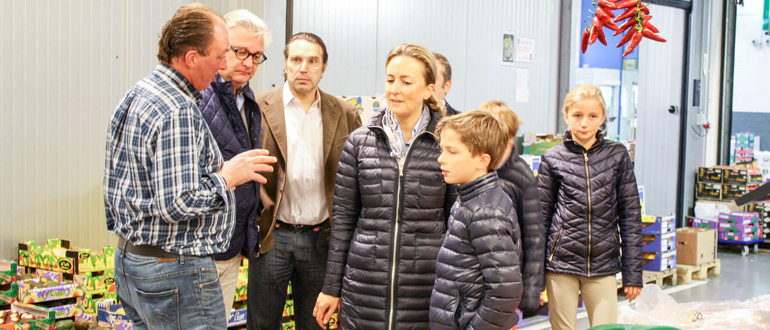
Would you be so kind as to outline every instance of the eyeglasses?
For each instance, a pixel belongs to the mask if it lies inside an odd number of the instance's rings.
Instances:
[[[231,46],[230,48],[234,51],[236,58],[242,60],[246,60],[250,55],[252,58],[252,60],[254,64],[260,64],[264,63],[267,59],[266,55],[258,53],[250,53],[244,49],[238,49]]]

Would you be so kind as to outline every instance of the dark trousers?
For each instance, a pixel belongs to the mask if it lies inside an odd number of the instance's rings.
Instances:
[[[323,286],[326,269],[328,242],[325,238],[322,230],[312,230],[301,232],[294,231],[291,227],[284,225],[274,229],[274,244],[271,250],[257,258],[250,257],[248,289],[248,317],[247,321],[249,330],[280,330],[283,312],[287,296],[287,288],[290,280],[292,285],[292,295],[294,303],[294,317],[296,330],[321,329],[312,315],[316,300]]]

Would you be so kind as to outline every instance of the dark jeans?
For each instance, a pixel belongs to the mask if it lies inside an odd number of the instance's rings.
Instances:
[[[326,269],[328,242],[325,238],[322,230],[316,231],[296,232],[282,226],[274,229],[274,245],[271,250],[257,258],[250,258],[249,269],[248,294],[248,330],[280,330],[283,312],[287,295],[287,288],[290,280],[292,284],[296,330],[321,329],[312,315],[316,300],[323,286]]]
[[[194,329],[221,330],[226,329],[226,318],[218,274],[214,261],[210,258],[178,258],[174,261],[158,262],[158,258],[138,255],[117,248],[115,252],[115,278],[118,296],[126,313],[133,321],[133,330],[154,329]]]

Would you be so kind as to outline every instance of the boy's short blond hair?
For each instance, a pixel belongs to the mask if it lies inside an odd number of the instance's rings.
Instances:
[[[440,137],[441,132],[445,129],[451,129],[458,133],[461,141],[469,150],[474,157],[483,154],[488,154],[490,157],[490,162],[488,166],[488,170],[496,170],[505,152],[507,144],[507,134],[508,130],[505,124],[496,116],[487,111],[477,110],[470,110],[459,114],[443,118],[438,124],[436,128],[436,135]]]
[[[509,138],[511,137],[515,138],[517,134],[520,124],[524,122],[519,119],[516,113],[503,102],[495,100],[497,101],[482,102],[479,108],[480,110],[489,111],[500,119],[505,125],[507,129],[507,134]]]

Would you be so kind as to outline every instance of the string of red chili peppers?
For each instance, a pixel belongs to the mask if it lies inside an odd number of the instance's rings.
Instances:
[[[628,31],[616,47],[620,47],[630,41],[630,42],[622,56],[624,57],[631,53],[641,41],[643,37],[660,42],[666,42],[666,40],[658,35],[659,31],[649,22],[652,17],[647,6],[643,5],[641,0],[598,0],[598,5],[589,27],[584,30],[581,44],[582,52],[585,53],[589,44],[593,44],[598,39],[602,44],[607,45],[606,38],[602,27],[606,27],[616,32],[612,35],[615,36]],[[626,9],[622,14],[616,17],[612,10],[619,10]],[[615,23],[619,22],[626,19],[629,19],[619,27]]]

